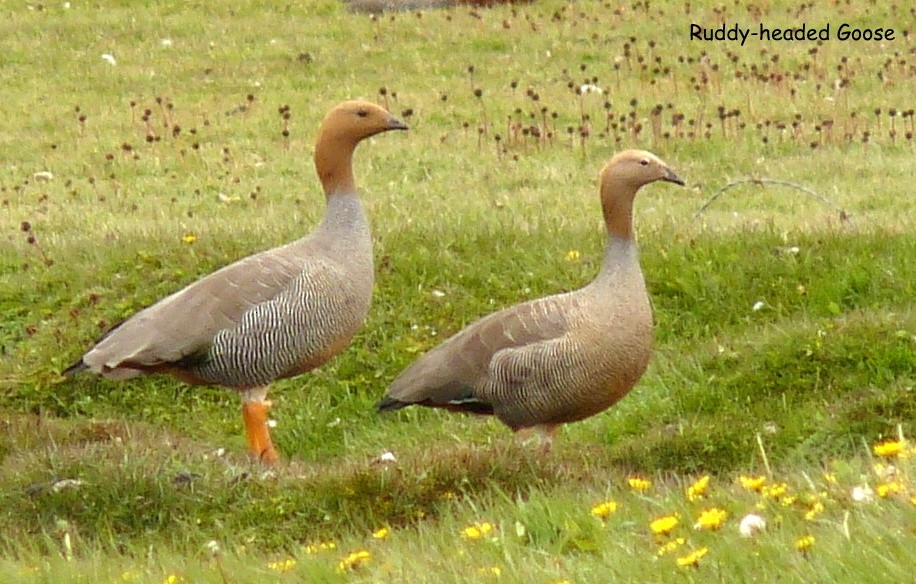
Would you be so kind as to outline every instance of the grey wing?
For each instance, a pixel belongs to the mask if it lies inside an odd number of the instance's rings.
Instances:
[[[294,375],[317,367],[346,346],[364,320],[369,306],[369,295],[361,293],[346,274],[333,264],[324,262],[311,262],[306,270],[290,284],[288,288],[274,298],[253,307],[244,314],[237,326],[218,331],[204,360],[192,364],[195,373],[207,382],[234,387],[255,387],[265,385],[277,379]]]
[[[470,325],[416,361],[397,377],[388,389],[385,399],[379,405],[380,410],[395,409],[412,403],[480,413],[492,413],[493,403],[484,391],[490,383],[493,359],[503,351],[534,346],[563,337],[569,330],[569,310],[575,303],[575,297],[569,293],[535,300],[514,306],[488,316]]]
[[[203,278],[129,318],[107,333],[80,360],[88,369],[114,379],[125,379],[201,352],[209,347],[218,331],[239,324],[243,314],[254,306],[269,300],[284,290],[302,270],[302,261],[295,258],[285,246],[250,256],[223,268]]]

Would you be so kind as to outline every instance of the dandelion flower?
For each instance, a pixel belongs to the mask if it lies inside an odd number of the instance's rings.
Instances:
[[[776,499],[784,496],[788,490],[787,484],[783,482],[784,483],[777,483],[770,485],[764,485],[761,490],[764,497]]]
[[[805,520],[812,521],[819,515],[824,511],[824,505],[819,501],[815,501],[812,505],[810,509],[805,513]]]
[[[795,503],[798,498],[794,495],[787,495],[780,498],[780,505],[784,507],[788,507]]]
[[[894,494],[903,493],[904,489],[902,484],[896,481],[888,482],[877,485],[876,490],[879,497],[884,498]]]
[[[676,562],[679,567],[698,567],[700,559],[704,557],[708,552],[708,548],[703,547],[698,549],[697,549],[684,556],[677,558]]]
[[[815,541],[815,537],[811,535],[807,535],[796,540],[795,545],[796,549],[801,552],[805,552],[811,548]]]
[[[694,501],[703,497],[708,489],[710,481],[709,475],[704,475],[688,487],[687,494],[689,500]]]
[[[372,536],[376,539],[385,539],[388,535],[388,527],[381,527],[372,532]]]
[[[628,483],[632,490],[636,492],[643,493],[647,492],[652,486],[652,482],[646,479],[638,477],[632,477],[628,479]]]
[[[335,550],[337,546],[335,542],[329,541],[327,542],[319,542],[311,544],[305,546],[304,550],[306,554],[313,555],[323,551]]]
[[[462,537],[469,540],[477,540],[490,534],[493,530],[492,524],[488,522],[483,522],[481,523],[476,523],[465,528],[462,532]]]
[[[742,487],[750,491],[756,492],[760,492],[766,482],[766,477],[762,475],[754,477],[745,475],[739,476],[739,481]]]
[[[650,530],[657,535],[668,535],[678,524],[679,520],[677,515],[668,515],[657,518],[650,523]]]
[[[683,545],[686,541],[684,537],[678,537],[659,546],[657,553],[658,556],[661,556],[670,553],[678,548]]]
[[[829,484],[838,484],[836,477],[833,473],[824,473],[823,477],[825,482]]]
[[[197,240],[197,236],[191,233],[187,233],[182,237],[182,241],[186,244],[192,244]]]
[[[567,262],[574,262],[579,260],[581,256],[580,251],[575,249],[567,252],[565,257]]]
[[[360,550],[351,553],[338,564],[338,570],[342,572],[353,570],[358,568],[369,561],[371,558],[370,552],[366,550]]]
[[[492,566],[488,567],[479,568],[477,571],[478,574],[483,576],[486,575],[491,575],[497,578],[502,575],[502,569],[498,566]]]
[[[694,529],[698,530],[707,529],[714,530],[718,529],[727,517],[727,513],[725,510],[717,508],[711,508],[702,511],[695,524],[694,525]]]
[[[890,458],[896,457],[904,451],[906,444],[905,440],[888,440],[874,445],[873,449],[874,455]]]
[[[170,574],[163,580],[162,584],[179,584],[183,582],[183,578],[175,574]]]
[[[754,514],[747,514],[741,521],[739,525],[739,533],[745,537],[753,537],[759,532],[765,530],[767,525],[765,520],[761,516]]]
[[[281,573],[285,573],[293,569],[296,564],[296,560],[292,558],[285,558],[287,559],[270,562],[267,565],[268,568],[274,571]]]
[[[591,510],[591,514],[596,517],[603,520],[608,518],[612,514],[616,512],[617,507],[617,503],[613,501],[606,501],[595,506]]]

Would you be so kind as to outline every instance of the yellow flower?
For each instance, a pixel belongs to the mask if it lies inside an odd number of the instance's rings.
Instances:
[[[838,482],[835,475],[832,473],[824,473],[823,477],[826,483],[831,484],[837,484]]]
[[[904,451],[906,444],[905,440],[888,440],[875,445],[874,444],[873,451],[875,455],[890,458],[895,457]]]
[[[282,573],[288,572],[294,568],[296,564],[296,560],[292,558],[288,558],[286,559],[267,563],[268,568],[277,572]]]
[[[162,584],[178,584],[184,581],[180,576],[174,574],[170,574],[164,579]]]
[[[338,564],[338,570],[342,572],[346,571],[353,570],[368,562],[371,558],[370,552],[366,550],[360,550],[351,553]]]
[[[469,540],[476,540],[486,536],[493,531],[493,525],[487,522],[473,524],[467,527],[462,532],[462,537]]]
[[[197,236],[191,233],[187,233],[182,237],[182,241],[186,244],[192,244],[197,240]]]
[[[797,497],[793,495],[787,495],[780,498],[780,503],[783,507],[787,507],[792,505],[796,501]]]
[[[580,252],[577,250],[570,250],[566,255],[566,261],[572,262],[576,261],[580,259]]]
[[[687,555],[677,558],[677,565],[681,567],[697,567],[701,558],[705,556],[708,552],[708,548],[703,547],[693,551]]]
[[[648,491],[652,487],[652,482],[646,479],[638,477],[632,477],[627,480],[629,485],[635,492],[644,493]]]
[[[389,529],[386,527],[382,527],[373,532],[372,537],[380,540],[385,539],[389,534]]]
[[[903,484],[895,481],[883,483],[876,486],[876,491],[879,497],[886,498],[890,495],[896,494],[904,492]]]
[[[916,495],[915,495],[910,498],[910,500],[911,504],[916,505]]]
[[[815,501],[809,510],[805,515],[805,519],[809,521],[813,521],[816,517],[824,511],[824,505],[819,501]]]
[[[594,506],[591,510],[591,514],[598,518],[603,520],[607,518],[617,510],[617,503],[613,501],[607,501]]]
[[[657,518],[650,523],[650,528],[653,533],[659,535],[667,535],[676,527],[679,521],[677,515],[669,515]]]
[[[705,475],[698,479],[688,488],[687,493],[688,498],[690,501],[694,501],[703,497],[707,491],[710,481],[709,475]]]
[[[657,556],[661,556],[669,553],[673,551],[684,544],[686,540],[682,537],[678,537],[658,547]]]
[[[740,485],[749,491],[760,492],[766,481],[766,477],[761,475],[756,477],[741,475],[739,478]]]
[[[808,535],[798,539],[795,543],[795,546],[798,551],[805,552],[814,544],[815,540],[814,536]]]
[[[502,569],[498,566],[492,566],[485,568],[480,568],[476,571],[480,575],[492,575],[498,578],[502,573]]]
[[[307,554],[311,555],[316,554],[322,551],[326,551],[336,549],[336,543],[330,541],[328,542],[319,542],[307,545],[304,549]]]
[[[777,483],[770,485],[764,485],[761,490],[764,497],[776,499],[782,497],[786,493],[788,489],[787,484],[783,482],[784,483]]]
[[[717,508],[710,508],[702,511],[695,524],[694,525],[694,529],[709,529],[714,530],[718,529],[727,517],[727,511]]]

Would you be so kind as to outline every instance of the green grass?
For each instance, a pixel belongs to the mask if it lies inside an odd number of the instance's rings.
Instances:
[[[904,5],[864,3],[801,9],[780,0],[758,16],[750,6],[726,5],[723,19],[745,25],[851,24],[897,28],[897,40],[889,43],[690,43],[689,23],[717,24],[717,4],[626,6],[546,1],[527,6],[389,13],[371,19],[330,1],[278,7],[274,3],[154,4],[4,7],[4,118],[0,129],[0,465],[0,581],[33,582],[128,581],[163,583],[172,574],[188,582],[311,581],[521,582],[664,581],[907,581],[915,537],[912,458],[898,460],[896,480],[875,471],[870,445],[915,430],[916,227],[909,203],[915,178],[912,42],[904,32]],[[310,160],[316,125],[333,103],[357,97],[379,100],[407,118],[412,132],[373,139],[356,152],[357,177],[374,230],[377,282],[371,315],[350,349],[319,370],[274,387],[275,442],[287,463],[271,475],[245,457],[237,396],[215,388],[190,388],[165,377],[122,382],[59,375],[105,328],[223,264],[306,234],[321,216],[322,201]],[[595,275],[603,247],[595,178],[605,159],[623,147],[651,148],[688,180],[688,189],[656,184],[640,193],[636,210],[642,262],[655,311],[657,348],[650,369],[632,394],[606,413],[563,429],[550,456],[540,457],[496,422],[419,409],[379,418],[372,408],[392,378],[414,358],[479,316],[527,298],[578,287]],[[648,521],[676,510],[686,550],[709,547],[698,569],[679,569],[674,554],[658,557]],[[694,214],[721,187],[741,178],[773,178],[810,188],[844,210],[849,219],[796,189],[748,184],[727,190],[702,215]],[[768,474],[799,499],[786,506],[740,488],[738,473]],[[737,522],[760,503],[770,528],[757,539],[738,538]],[[852,487],[896,483],[905,491],[864,505],[850,500]],[[730,516],[718,533],[690,529],[701,508],[721,506]],[[687,501],[684,487],[707,472],[714,484],[704,501]],[[373,558],[354,572],[337,570],[345,555],[364,548]],[[466,542],[461,530],[484,520],[495,526],[492,537]],[[605,524],[590,515],[592,506],[610,498],[620,506]],[[628,490],[629,476],[645,476],[656,484],[645,496]],[[826,508],[813,522],[803,518],[815,493]],[[817,541],[808,553],[795,551],[795,540],[810,532]],[[603,87],[605,95],[572,91],[586,81]],[[302,546],[329,540],[337,547],[311,554]],[[296,564],[282,575],[267,564],[291,558]],[[389,449],[399,458],[393,466],[373,462]],[[289,138],[277,108],[290,104]],[[384,541],[370,535],[384,525],[392,530]]]

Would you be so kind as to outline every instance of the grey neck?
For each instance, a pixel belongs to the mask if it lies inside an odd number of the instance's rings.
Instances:
[[[368,220],[357,193],[347,193],[345,194],[336,194],[328,197],[324,218],[318,230],[319,236],[350,240],[369,240],[371,236]]]
[[[638,249],[635,241],[628,237],[622,237],[612,234],[608,234],[602,266],[596,281],[614,280],[634,273],[641,274],[638,255]]]

